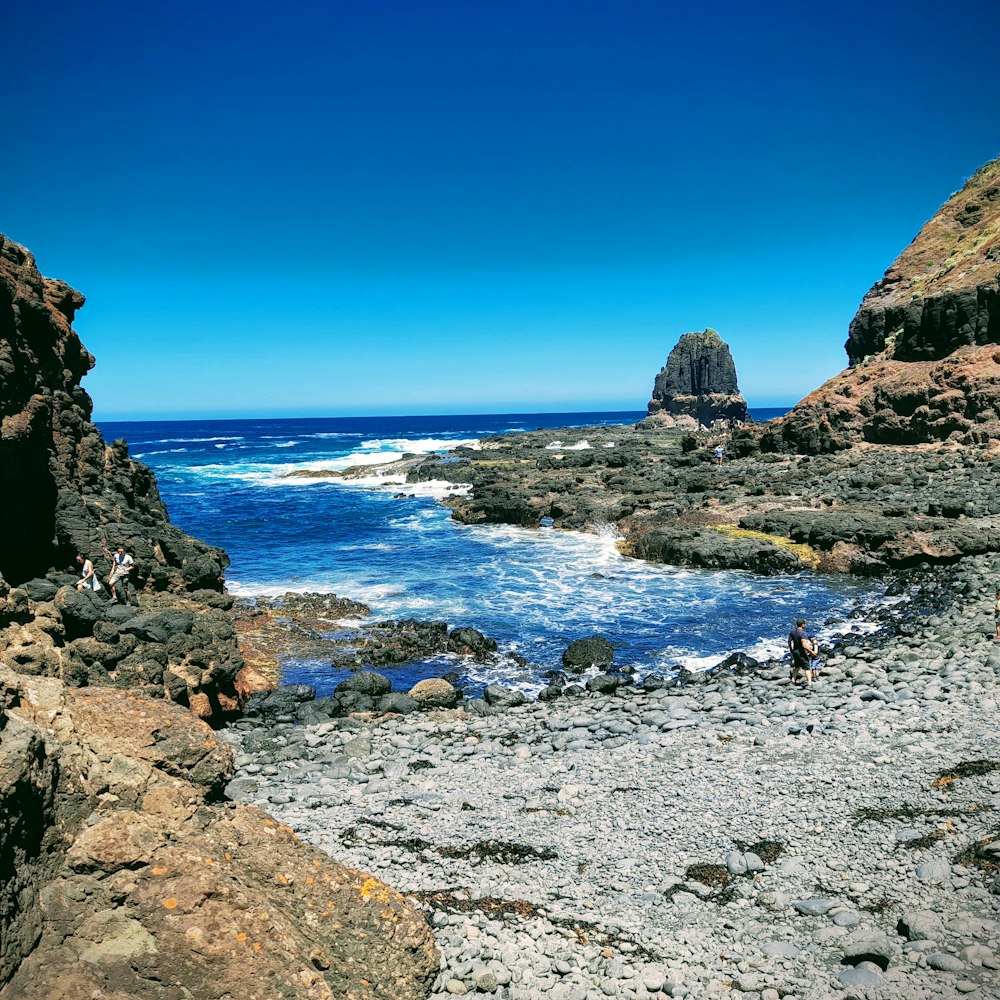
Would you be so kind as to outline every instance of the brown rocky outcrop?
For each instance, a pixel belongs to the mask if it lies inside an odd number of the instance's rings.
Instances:
[[[915,444],[945,441],[968,445],[1000,439],[1000,163],[999,158],[982,167],[939,210],[866,295],[850,327],[846,348],[850,367],[817,389],[765,433],[764,449],[818,453],[838,450],[862,441],[883,444]]]
[[[747,417],[747,406],[739,390],[735,365],[729,348],[715,330],[707,329],[701,333],[684,333],[669,354],[667,362],[656,377],[646,419],[650,426],[670,426],[695,428],[711,425],[717,421],[744,421]]]
[[[124,440],[107,444],[91,420],[92,402],[79,383],[95,362],[71,326],[76,312],[85,298],[63,282],[42,277],[28,250],[0,235],[0,525],[0,660],[21,672],[59,677],[74,685],[115,685],[183,702],[205,718],[219,718],[239,705],[236,678],[242,664],[227,610],[232,601],[222,592],[226,553],[190,537],[170,523],[150,469],[130,458]],[[124,543],[136,560],[134,575],[143,610],[108,606],[107,592],[96,594],[74,590],[76,553],[92,558],[100,576],[107,578],[110,553]]]
[[[70,689],[58,680],[0,673],[0,902],[0,996],[6,1000],[78,1000],[82,997],[255,1000],[260,997],[406,1000],[425,996],[438,967],[436,947],[422,912],[375,878],[344,868],[253,807],[220,800],[232,767],[230,751],[207,726],[176,704],[138,698],[112,689]]]

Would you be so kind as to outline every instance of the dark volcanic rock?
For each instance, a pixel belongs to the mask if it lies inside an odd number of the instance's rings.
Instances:
[[[656,423],[670,425],[709,426],[717,420],[742,421],[747,419],[746,403],[739,390],[735,365],[729,348],[714,330],[707,329],[702,333],[685,333],[670,353],[666,364],[655,379],[653,394],[648,406],[649,413]]]
[[[85,298],[64,283],[41,276],[29,251],[0,235],[0,467],[3,471],[0,516],[5,535],[0,550],[0,579],[24,587],[20,604],[0,609],[0,655],[23,670],[59,676],[71,683],[131,685],[181,701],[205,718],[218,718],[239,708],[235,680],[242,663],[222,592],[227,557],[222,551],[191,538],[170,523],[150,469],[130,458],[125,441],[107,444],[91,420],[92,401],[79,383],[95,362],[71,326]],[[150,618],[148,628],[133,627],[102,633],[101,657],[88,656],[77,640],[90,639],[106,622],[119,622],[132,611],[107,605],[108,592],[78,592],[69,586],[78,552],[92,559],[99,577],[107,580],[112,550],[123,543],[136,559],[132,582]],[[190,622],[198,615],[197,643],[176,639],[179,634],[194,636]]]
[[[523,692],[494,685],[490,685],[484,689],[483,698],[490,706],[502,708],[514,707],[525,703],[526,698]]]
[[[1000,163],[999,158],[984,166],[941,208],[866,295],[850,327],[846,348],[850,367],[805,398],[766,434],[763,447],[815,454],[847,448],[861,441],[885,444],[917,444],[941,441],[971,444],[1000,439],[1000,269]]]
[[[336,693],[351,691],[373,697],[379,697],[390,693],[392,688],[391,681],[382,675],[372,671],[362,670],[357,672],[337,685]]]
[[[597,665],[611,665],[614,661],[614,650],[612,645],[606,638],[599,636],[593,636],[575,640],[569,644],[562,656],[562,661],[565,666],[580,668]]]
[[[464,627],[455,629],[449,634],[447,646],[449,652],[461,655],[470,655],[479,662],[490,660],[498,648],[496,641],[473,628]]]

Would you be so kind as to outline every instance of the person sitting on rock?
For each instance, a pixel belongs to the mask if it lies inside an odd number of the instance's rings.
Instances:
[[[800,673],[804,676],[806,685],[811,687],[815,674],[812,662],[819,654],[818,647],[805,631],[806,621],[798,618],[795,623],[795,628],[789,633],[787,642],[792,658],[792,668],[790,672],[790,678],[793,683],[798,679]]]
[[[120,545],[112,558],[112,572],[108,581],[112,596],[111,603],[118,603],[117,587],[121,586],[122,596],[122,603],[129,604],[129,575],[135,567],[133,557],[126,552],[125,546]]]
[[[81,566],[81,580],[77,583],[76,588],[78,590],[86,589],[94,591],[98,591],[103,588],[95,572],[93,564],[91,560],[82,554],[78,554],[76,558],[77,563]]]

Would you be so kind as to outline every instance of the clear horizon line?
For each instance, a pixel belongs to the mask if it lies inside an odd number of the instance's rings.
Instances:
[[[208,415],[202,416],[187,416],[163,414],[145,417],[129,416],[95,415],[90,418],[96,423],[148,423],[219,422],[241,422],[249,420],[289,421],[298,420],[403,419],[428,419],[450,417],[543,416],[589,414],[629,414],[646,413],[646,408],[603,409],[599,408],[574,410],[506,410],[473,412],[380,413],[351,413],[329,414],[304,413],[296,415],[276,415],[258,412],[234,416]],[[796,403],[791,402],[767,405],[748,405],[748,410],[773,409],[791,409]]]

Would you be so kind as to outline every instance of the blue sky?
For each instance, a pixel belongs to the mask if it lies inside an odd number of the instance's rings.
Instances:
[[[712,325],[730,344],[751,406],[791,403],[844,366],[843,340],[860,299],[943,200],[1000,148],[1000,29],[992,3],[680,4],[631,0],[392,0],[224,4],[223,3],[5,5],[5,156],[0,172],[0,230],[33,250],[44,273],[65,279],[89,297],[76,326],[99,363],[85,382],[100,418],[480,412],[640,408],[678,335]]]

